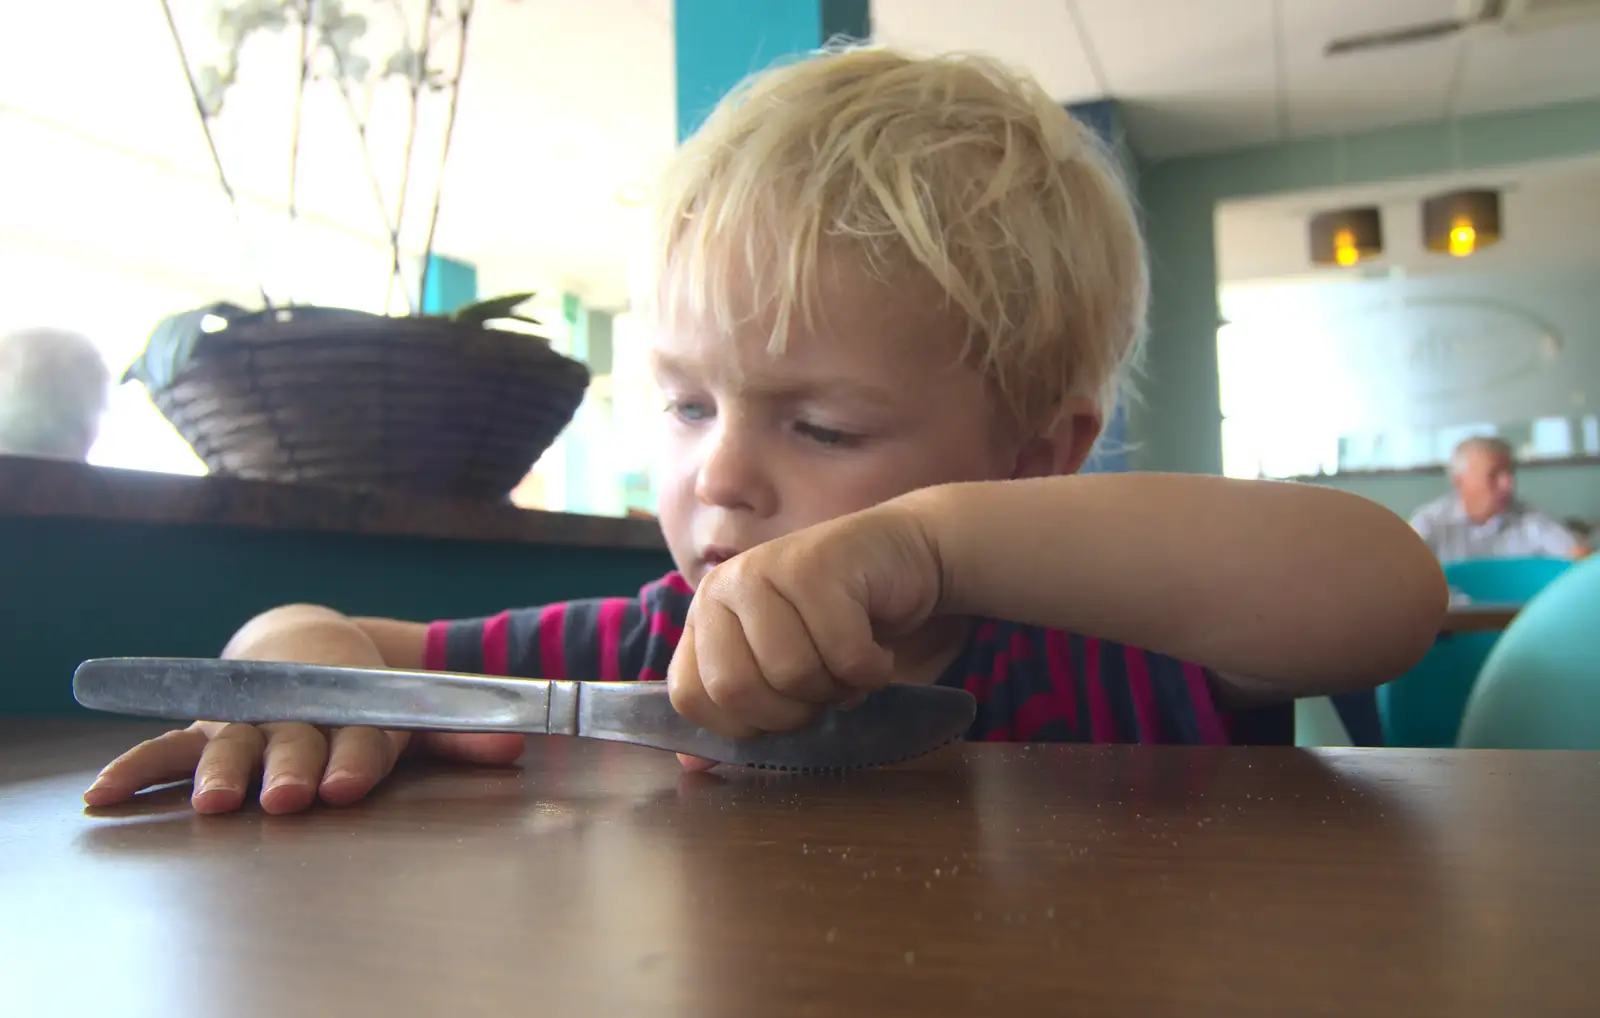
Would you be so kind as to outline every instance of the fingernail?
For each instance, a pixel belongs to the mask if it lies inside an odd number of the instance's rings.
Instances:
[[[347,782],[355,779],[356,775],[352,771],[345,769],[340,769],[329,772],[323,778],[323,784],[332,783]]]
[[[194,794],[200,795],[212,792],[231,791],[231,787],[223,780],[214,778],[203,780],[196,788]]]

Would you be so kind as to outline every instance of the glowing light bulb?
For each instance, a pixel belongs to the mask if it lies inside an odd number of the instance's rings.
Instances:
[[[1453,225],[1448,238],[1448,253],[1456,257],[1465,257],[1473,253],[1476,247],[1477,233],[1475,228],[1469,220],[1457,220]]]
[[[1346,229],[1341,229],[1334,236],[1334,252],[1335,260],[1340,266],[1347,267],[1355,265],[1360,259],[1360,252],[1356,245],[1353,231]]]

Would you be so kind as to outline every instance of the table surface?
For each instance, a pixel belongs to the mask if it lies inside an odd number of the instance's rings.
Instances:
[[[1524,605],[1517,603],[1497,603],[1481,602],[1451,606],[1448,610],[1444,624],[1440,630],[1445,633],[1497,631],[1505,629],[1518,614]]]
[[[1593,946],[1600,938],[1600,754],[959,745],[899,767],[835,776],[685,775],[667,755],[564,738],[535,739],[521,769],[408,768],[365,805],[288,817],[191,815],[183,786],[155,792],[130,807],[87,814],[78,796],[97,767],[153,727],[116,721],[0,722],[0,1011],[15,1015],[206,1016],[436,1015],[905,1016],[1069,1013],[1148,1016],[1600,1015]]]

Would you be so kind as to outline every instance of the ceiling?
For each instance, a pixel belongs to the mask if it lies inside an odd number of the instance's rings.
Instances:
[[[1320,53],[1331,37],[1457,14],[1458,0],[989,0],[875,0],[873,17],[879,40],[918,51],[983,50],[1030,70],[1062,102],[1113,96],[1123,102],[1132,145],[1147,159],[1600,95],[1600,19],[1522,36],[1487,29],[1402,50],[1327,60]],[[674,145],[672,0],[480,0],[438,229],[438,248],[474,259],[490,292],[533,286],[573,289],[601,305],[625,302],[625,252],[641,213],[618,197],[649,183]],[[8,6],[0,39],[0,147],[11,167],[25,161],[19,192],[36,198],[0,207],[0,232],[102,248],[116,225],[149,271],[242,289],[248,271],[225,208],[210,189],[213,173],[156,0],[53,0]],[[371,194],[341,109],[331,101],[307,114],[301,204],[305,220],[351,236],[378,236]],[[221,143],[245,201],[263,215],[285,204],[288,126],[287,80],[262,71],[239,97]],[[409,237],[419,241],[437,153],[442,105],[425,110]],[[378,149],[397,150],[403,118],[379,104]],[[196,30],[203,0],[173,0],[188,31]],[[383,159],[379,181],[390,198],[398,192],[397,159]],[[126,188],[141,180],[154,197],[128,201]]]
[[[1111,95],[1122,102],[1131,143],[1143,158],[1157,159],[1417,121],[1532,106],[1600,95],[1600,3],[1593,4],[1595,17],[1522,33],[1481,28],[1441,41],[1329,59],[1322,52],[1331,39],[1457,16],[1475,5],[1464,0],[1006,0],[985,5],[963,0],[873,0],[874,29],[881,41],[922,51],[962,48],[989,51],[1029,69],[1063,102]],[[1582,0],[1567,0],[1567,7],[1590,6]]]

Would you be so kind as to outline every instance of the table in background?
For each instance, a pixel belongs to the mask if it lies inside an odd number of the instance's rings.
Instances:
[[[1453,633],[1495,631],[1505,630],[1524,606],[1514,603],[1473,603],[1450,606],[1441,633],[1445,635]]]
[[[1600,1015],[1592,945],[1600,940],[1600,754],[960,745],[900,767],[835,776],[684,775],[665,754],[565,739],[534,740],[522,770],[414,768],[362,806],[289,817],[191,815],[183,787],[155,793],[129,808],[85,816],[78,797],[94,770],[151,726],[96,722],[0,722],[0,1008],[13,1015],[183,1016],[461,1015],[883,1016],[1060,1014],[1224,1016]]]

